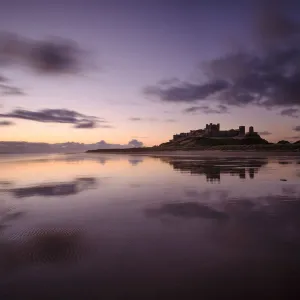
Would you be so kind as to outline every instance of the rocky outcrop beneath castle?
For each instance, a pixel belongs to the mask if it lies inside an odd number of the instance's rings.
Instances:
[[[269,144],[269,142],[263,139],[258,135],[253,135],[255,136],[246,136],[242,138],[238,139],[234,138],[221,138],[199,137],[188,137],[182,140],[175,141],[171,141],[166,143],[161,144],[159,147],[168,148],[195,148],[203,146],[212,146],[235,145],[260,145]]]
[[[174,135],[172,140],[166,143],[161,144],[159,147],[168,148],[195,148],[203,146],[212,146],[235,145],[258,145],[269,144],[267,140],[262,139],[258,133],[254,131],[253,126],[250,126],[248,132],[245,132],[245,126],[241,126],[237,129],[224,130],[220,130],[220,124],[212,124],[206,124],[205,129],[193,130],[187,133],[183,133]]]

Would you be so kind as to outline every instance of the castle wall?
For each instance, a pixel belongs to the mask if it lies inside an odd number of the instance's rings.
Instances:
[[[239,136],[241,137],[245,136],[245,126],[239,126],[239,129],[223,130],[222,132],[220,129],[220,124],[213,124],[211,123],[206,125],[204,129],[192,130],[190,132],[186,133],[182,133],[173,135],[173,140],[175,141],[185,137],[194,136],[213,137],[226,138],[230,138]],[[251,127],[249,127],[249,133],[247,134],[254,134],[254,129],[251,125]]]

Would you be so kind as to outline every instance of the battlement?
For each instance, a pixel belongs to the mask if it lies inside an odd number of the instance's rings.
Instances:
[[[195,136],[202,137],[223,138],[243,137],[256,134],[254,131],[254,127],[252,126],[249,127],[249,130],[246,134],[246,131],[245,126],[241,125],[238,129],[222,130],[220,130],[220,124],[215,124],[211,123],[206,125],[204,129],[192,130],[190,132],[177,134],[173,135],[173,141],[179,140],[183,139],[187,137],[191,137]]]

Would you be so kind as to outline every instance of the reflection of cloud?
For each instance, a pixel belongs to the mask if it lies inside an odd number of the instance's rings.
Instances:
[[[1,221],[4,222],[8,222],[12,220],[14,220],[24,215],[24,212],[9,212],[11,211],[7,212],[3,215],[1,217]]]
[[[9,189],[8,191],[14,194],[15,197],[20,198],[24,198],[36,196],[42,196],[46,197],[57,196],[63,196],[74,195],[79,193],[87,189],[91,188],[95,186],[97,182],[95,178],[85,177],[87,178],[78,178],[71,182],[63,183],[49,184],[33,186],[21,188],[17,188]]]
[[[81,251],[80,252],[80,247],[81,237],[80,232],[75,231],[59,230],[47,230],[36,233],[28,239],[23,247],[24,247],[25,260],[29,263],[56,263],[77,260]]]
[[[238,175],[242,179],[246,179],[246,174],[248,171],[250,179],[254,178],[254,174],[258,172],[259,169],[268,163],[266,159],[224,158],[216,158],[192,159],[178,159],[170,157],[162,157],[161,160],[166,162],[170,164],[173,168],[175,170],[183,172],[188,172],[192,174],[206,175],[207,181],[214,182],[219,182],[221,178],[221,174]]]
[[[233,198],[227,200],[224,206],[224,210],[230,217],[233,220],[237,230],[251,239],[261,242],[263,237],[265,243],[272,251],[276,248],[276,244],[281,243],[289,242],[298,244],[300,247],[300,220],[299,222],[300,206],[299,195],[294,190],[292,194],[284,192],[283,195],[278,195],[255,198]]]
[[[144,161],[144,159],[142,158],[129,158],[128,161],[132,166],[136,166]]]
[[[184,203],[173,203],[163,204],[160,208],[154,209],[147,209],[146,212],[147,215],[153,217],[160,217],[165,215],[169,215],[177,217],[186,218],[198,218],[217,219],[222,220],[228,218],[227,214],[213,209],[205,205],[194,202],[188,202]]]
[[[21,217],[26,213],[18,211],[11,210],[13,209],[9,209],[7,210],[1,210],[0,213],[0,233],[1,235],[1,231],[5,229],[5,228],[9,226],[9,222],[10,222]],[[0,258],[0,266],[1,264],[1,256]],[[1,255],[1,250],[0,252],[0,257]],[[1,244],[1,240],[0,243]],[[1,245],[0,246],[1,249]]]
[[[84,247],[82,236],[79,231],[71,230],[55,229],[53,230],[43,230],[25,235],[25,240],[20,243],[16,243],[9,241],[2,241],[0,251],[0,271],[11,271],[37,264],[56,264],[78,261],[83,252]]]

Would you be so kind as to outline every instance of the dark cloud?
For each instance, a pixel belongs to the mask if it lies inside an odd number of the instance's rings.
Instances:
[[[45,109],[38,111],[32,111],[20,109],[16,109],[10,113],[4,114],[0,114],[0,118],[10,118],[30,120],[32,121],[48,123],[63,123],[74,124],[74,128],[93,128],[97,127],[98,122],[101,123],[106,121],[92,116],[88,116],[77,112],[72,110],[64,109]]]
[[[298,118],[299,116],[299,114],[300,110],[296,108],[288,108],[283,110],[279,113],[283,116],[287,116],[295,118]]]
[[[295,131],[300,132],[300,126],[296,126],[292,129]]]
[[[265,136],[273,134],[271,132],[267,131],[261,131],[263,132],[259,132],[259,135]]]
[[[133,148],[137,147],[141,147],[143,146],[143,142],[141,142],[135,139],[132,139],[132,140],[128,142],[128,146],[131,147],[135,147]]]
[[[75,72],[79,70],[83,52],[80,49],[76,43],[72,41],[58,38],[54,38],[50,40],[35,40],[19,36],[12,33],[2,32],[0,35],[0,65],[6,66],[17,65],[25,65],[36,71],[43,73],[53,73],[58,74]]]
[[[282,13],[286,8],[283,1],[278,1],[270,0],[268,1],[264,1],[264,3],[261,7],[260,12],[257,16],[256,23],[256,31],[259,42],[267,46],[277,45],[278,41],[279,43],[283,40],[286,39],[286,40],[300,33],[300,28],[299,24]]]
[[[3,126],[9,126],[14,125],[14,123],[9,121],[0,121],[0,127]]]
[[[220,104],[236,106],[245,106],[250,104],[268,108],[274,108],[300,106],[300,27],[298,23],[289,18],[284,15],[284,10],[275,6],[273,2],[266,9],[262,9],[259,18],[254,18],[255,26],[254,34],[257,42],[253,51],[240,51],[226,54],[221,57],[214,59],[203,64],[202,71],[206,77],[206,81],[197,83],[187,82],[178,82],[165,86],[159,85],[147,87],[143,90],[146,95],[152,95],[158,97],[161,101],[168,102],[176,102],[193,103],[206,100],[217,102]]]
[[[224,105],[220,104],[219,106],[218,104],[216,108],[212,108],[207,105],[198,106],[194,106],[187,108],[182,111],[185,113],[192,113],[201,112],[207,114],[221,114],[228,113],[228,108]]]
[[[220,80],[215,81],[206,83],[202,85],[186,82],[180,82],[179,84],[170,86],[165,88],[158,86],[151,86],[144,88],[144,94],[149,95],[158,96],[162,101],[171,102],[195,102],[199,100],[205,100],[209,96],[226,88],[227,88],[228,84],[226,81]]]

